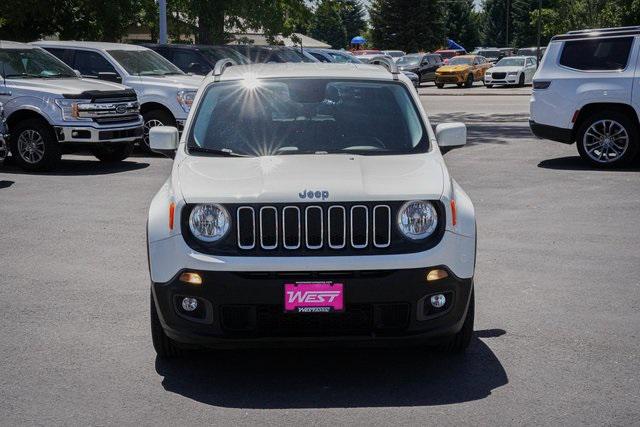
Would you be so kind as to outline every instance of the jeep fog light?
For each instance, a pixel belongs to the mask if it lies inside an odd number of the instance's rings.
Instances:
[[[197,299],[189,297],[185,297],[182,301],[181,305],[184,310],[188,312],[192,312],[196,310],[198,307],[198,303]],[[432,300],[433,302],[433,298],[432,296]]]
[[[439,308],[443,307],[446,303],[446,297],[442,294],[438,294],[431,296],[430,300],[431,304],[434,308]],[[184,305],[184,300],[183,302],[183,307]]]

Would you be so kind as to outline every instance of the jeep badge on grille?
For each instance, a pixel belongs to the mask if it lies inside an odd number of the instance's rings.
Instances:
[[[329,198],[329,192],[325,190],[319,191],[321,190],[306,190],[306,189],[299,193],[299,198],[302,199],[318,199],[325,200]]]

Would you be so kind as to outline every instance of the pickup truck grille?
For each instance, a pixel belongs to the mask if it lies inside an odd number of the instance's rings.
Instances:
[[[91,100],[89,103],[80,103],[77,107],[79,118],[92,119],[95,123],[106,124],[117,124],[134,122],[138,120],[140,108],[135,91],[129,89],[117,91],[87,91],[80,94],[67,95],[63,95],[65,98]]]
[[[225,205],[232,219],[232,228],[223,241],[209,244],[200,241],[191,234],[188,223],[190,213],[194,205],[187,205],[181,216],[183,235],[187,244],[195,250],[201,252],[220,255],[243,256],[322,256],[367,255],[416,252],[428,249],[436,245],[444,233],[445,215],[441,202],[433,202],[440,218],[438,230],[429,238],[419,242],[410,241],[401,234],[396,225],[397,212],[405,202],[399,201],[365,202],[278,204],[241,204]]]

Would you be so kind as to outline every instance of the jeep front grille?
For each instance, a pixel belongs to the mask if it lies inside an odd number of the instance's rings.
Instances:
[[[209,254],[235,256],[335,256],[397,254],[424,251],[436,245],[443,235],[446,222],[444,207],[440,201],[432,201],[438,212],[439,222],[438,228],[432,236],[422,241],[413,241],[403,236],[396,225],[397,214],[404,201],[382,201],[378,202],[341,202],[251,204],[225,204],[230,215],[232,226],[230,232],[220,241],[212,243],[202,242],[193,236],[189,227],[189,216],[194,205],[186,205],[181,214],[181,226],[186,243],[196,251]]]
[[[391,244],[391,207],[387,205],[376,205],[372,207],[364,205],[354,205],[347,208],[343,205],[332,205],[326,206],[316,205],[300,206],[288,205],[283,207],[265,206],[257,208],[250,206],[239,206],[236,211],[236,227],[238,247],[242,250],[250,250],[258,247],[265,251],[275,250],[280,247],[286,250],[296,250],[302,247],[309,250],[319,250],[325,248],[340,250],[348,246],[353,249],[364,249],[370,246],[385,248]]]

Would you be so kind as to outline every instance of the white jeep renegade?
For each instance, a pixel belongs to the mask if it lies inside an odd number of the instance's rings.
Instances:
[[[154,347],[161,358],[176,355],[184,347],[233,347],[294,341],[333,343],[396,343],[402,341],[428,341],[447,351],[463,351],[469,344],[473,330],[474,308],[473,286],[476,246],[475,210],[469,198],[448,173],[441,152],[465,144],[467,130],[463,124],[441,124],[434,133],[411,83],[390,60],[385,66],[354,64],[265,64],[228,67],[223,59],[199,89],[180,142],[176,128],[158,127],[150,131],[151,148],[175,158],[171,175],[151,203],[148,220],[148,250],[151,279],[151,324]]]
[[[553,37],[533,81],[533,92],[530,103],[530,126],[533,133],[538,137],[571,144],[575,141],[581,157],[596,167],[626,165],[635,159],[640,149],[639,116],[640,110],[640,27],[632,27],[577,31]]]

